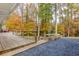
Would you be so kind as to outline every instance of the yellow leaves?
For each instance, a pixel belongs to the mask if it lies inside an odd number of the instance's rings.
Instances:
[[[41,31],[46,31],[50,30],[52,25],[49,23],[44,23],[42,24],[41,25]]]
[[[70,32],[70,36],[74,36],[76,33],[76,29],[74,28],[72,28]]]
[[[65,32],[65,28],[64,24],[58,24],[58,31],[61,35],[62,34]]]
[[[20,30],[21,27],[20,27],[22,24],[21,17],[15,14],[11,14],[13,15],[10,15],[5,24],[8,29],[12,31],[16,31],[14,30],[18,29]]]
[[[36,25],[35,21],[31,20],[33,19],[28,19],[27,22],[22,22],[21,17],[16,14],[11,14],[13,15],[10,15],[5,24],[7,28],[11,31],[21,31],[22,32],[27,31],[25,32],[29,31],[33,31],[36,30]]]
[[[36,31],[36,25],[35,21],[31,20],[33,19],[28,19],[26,23],[25,21],[23,24],[24,26],[22,32],[23,35],[35,35],[35,32],[33,31]]]
[[[36,23],[31,19],[32,20],[28,20],[26,21],[28,22],[24,23],[25,29],[27,31],[32,31],[36,30]]]

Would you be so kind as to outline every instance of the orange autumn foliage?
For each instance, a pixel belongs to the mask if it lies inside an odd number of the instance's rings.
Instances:
[[[30,20],[26,20],[28,21],[24,23],[25,30],[28,31],[35,31],[36,29],[36,22],[31,19],[28,19]]]
[[[10,15],[5,23],[5,24],[9,31],[12,31],[21,30],[21,27],[23,27],[22,23],[21,18],[20,16],[14,13],[15,14]]]

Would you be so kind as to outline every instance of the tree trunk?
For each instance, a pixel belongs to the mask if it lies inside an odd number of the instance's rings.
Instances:
[[[55,33],[57,36],[57,4],[55,2]]]

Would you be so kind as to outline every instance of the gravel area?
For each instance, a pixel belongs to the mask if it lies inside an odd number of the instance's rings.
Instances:
[[[73,39],[75,40],[66,38],[60,38],[62,39],[55,40],[51,40],[44,44],[39,45],[28,50],[26,50],[22,52],[15,55],[13,56],[78,56],[79,54],[79,39]]]

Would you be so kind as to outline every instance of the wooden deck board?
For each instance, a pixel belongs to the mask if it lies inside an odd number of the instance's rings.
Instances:
[[[1,42],[0,43],[0,52],[3,48]]]
[[[1,51],[14,48],[25,44],[29,44],[30,43],[35,41],[31,39],[27,39],[17,36],[13,35],[10,33],[0,33],[0,51]]]

